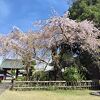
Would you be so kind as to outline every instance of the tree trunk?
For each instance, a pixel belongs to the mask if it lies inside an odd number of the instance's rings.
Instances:
[[[59,61],[59,57],[57,53],[57,48],[52,48],[52,59],[54,63],[54,80],[61,80],[62,78],[61,71],[61,67]]]
[[[28,66],[26,66],[26,81],[30,80],[29,79],[28,70]]]
[[[26,66],[26,81],[29,81],[30,79],[30,69],[31,65],[29,61],[28,64]]]

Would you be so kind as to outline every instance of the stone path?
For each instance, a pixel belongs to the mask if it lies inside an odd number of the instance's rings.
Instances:
[[[9,81],[2,81],[4,82],[0,83],[0,95],[6,90],[10,88],[11,86],[11,82]]]

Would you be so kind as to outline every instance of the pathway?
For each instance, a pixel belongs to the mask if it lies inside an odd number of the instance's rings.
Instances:
[[[7,80],[3,81],[4,82],[0,83],[0,95],[6,90],[10,88],[11,86],[11,81],[5,81]]]

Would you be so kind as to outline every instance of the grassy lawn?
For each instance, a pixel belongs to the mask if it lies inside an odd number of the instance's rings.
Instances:
[[[96,96],[93,96],[88,93],[92,92],[88,90],[69,90],[63,91],[65,90],[61,90],[57,91],[59,90],[55,91],[41,91],[43,90],[37,91],[38,90],[30,91],[7,91],[9,90],[6,91],[0,95],[0,100],[100,100],[100,97]]]

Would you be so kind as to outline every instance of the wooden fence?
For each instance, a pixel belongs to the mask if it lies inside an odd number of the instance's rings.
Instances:
[[[63,81],[14,81],[12,84],[12,89],[17,90],[26,90],[41,89],[46,89],[47,90],[54,89],[52,90],[57,89],[99,89],[100,87],[100,81],[97,81],[89,80],[87,81],[67,81],[69,82]]]

